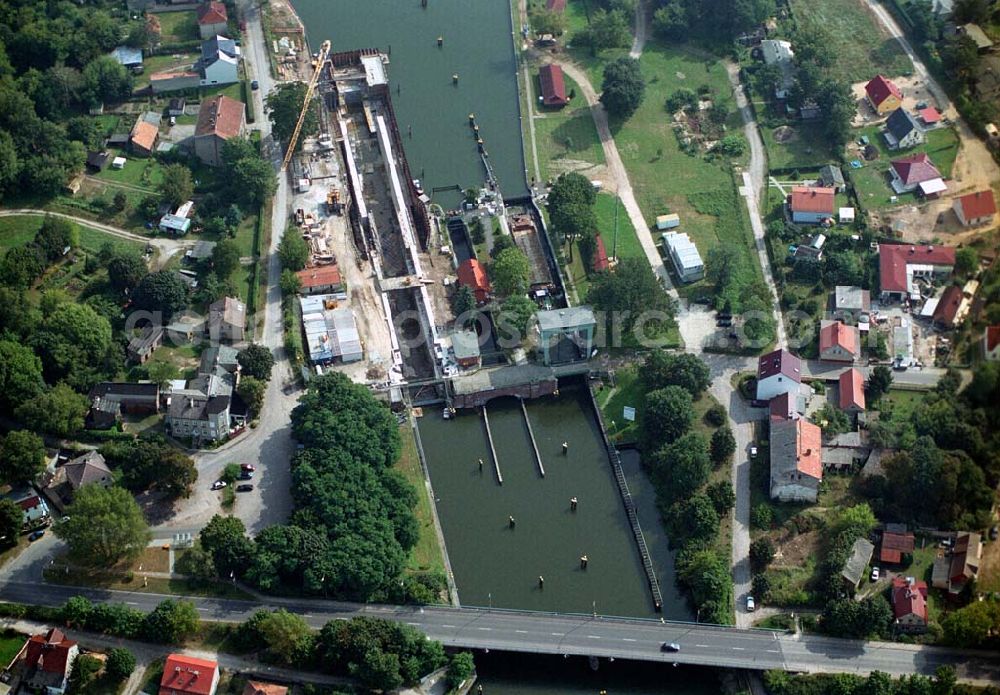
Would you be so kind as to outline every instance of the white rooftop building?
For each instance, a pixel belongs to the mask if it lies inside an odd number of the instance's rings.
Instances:
[[[682,282],[688,283],[701,279],[704,275],[704,266],[703,261],[697,248],[686,233],[668,232],[662,235],[664,244],[669,255]]]
[[[328,364],[337,359],[347,363],[363,359],[363,349],[354,314],[350,308],[339,306],[347,299],[345,294],[332,295],[328,294],[300,297],[303,329],[310,361],[314,364]]]

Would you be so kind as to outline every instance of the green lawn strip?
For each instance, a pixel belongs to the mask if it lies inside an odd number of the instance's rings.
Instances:
[[[192,11],[158,13],[156,16],[160,19],[161,31],[161,41],[165,44],[171,44],[200,39],[196,13]]]
[[[777,129],[761,126],[760,131],[767,151],[769,169],[811,169],[819,167],[833,160],[835,155],[826,144],[820,127],[817,123],[799,122],[791,126],[794,134],[790,141],[778,143],[774,134]],[[781,179],[781,174],[775,177]]]
[[[22,215],[7,217],[0,217],[0,251],[2,251],[31,242],[34,238],[43,220],[43,215]],[[141,242],[112,235],[97,229],[76,223],[80,239],[80,245],[83,250],[90,252],[97,252],[106,242],[117,248],[142,248]]]
[[[822,3],[812,3],[805,0],[790,0],[790,7],[796,23],[799,27],[822,30],[833,48],[834,64],[831,69],[832,76],[851,82],[868,80],[879,73],[892,77],[911,74],[913,70],[911,62],[896,41],[885,33],[861,0],[827,0]]]
[[[4,630],[0,635],[0,664],[6,665],[11,663],[13,659],[19,652],[24,645],[26,640],[25,636],[12,630]]]
[[[643,393],[641,381],[638,377],[638,369],[634,366],[615,371],[615,386],[605,385],[602,390],[597,393],[596,397],[610,438],[616,442],[631,442],[637,439],[637,422],[629,422],[625,420],[623,412],[626,406],[635,408],[637,413],[641,408]]]
[[[198,58],[197,54],[191,53],[173,53],[149,56],[144,59],[142,75],[137,77],[135,84],[135,91],[144,89],[149,86],[151,74],[165,72],[190,68]],[[189,13],[166,13],[157,16],[161,17],[183,14]]]
[[[770,583],[770,596],[768,600],[768,606],[795,606],[808,605],[810,601],[810,592],[806,588],[813,579],[816,572],[816,560],[812,557],[807,557],[804,565],[796,567],[769,567],[765,573]]]
[[[575,171],[586,168],[586,165],[602,165],[605,161],[602,146],[590,110],[578,86],[569,76],[565,77],[567,94],[575,94],[567,106],[560,110],[535,108],[540,117],[534,118],[534,123],[541,175],[547,180],[567,171]],[[528,73],[533,82],[533,94],[540,94],[536,69]]]
[[[443,556],[434,524],[432,509],[412,427],[408,424],[402,424],[399,429],[403,446],[401,455],[394,467],[415,489],[417,496],[417,504],[414,511],[420,531],[416,546],[411,550],[408,560],[407,571],[416,573],[425,572],[444,572]]]
[[[141,572],[92,573],[72,568],[67,572],[65,566],[53,565],[44,570],[43,576],[46,582],[59,585],[92,587],[146,593],[157,593],[227,599],[248,600],[253,599],[252,595],[235,585],[227,582],[196,583],[183,579],[170,579],[159,577],[149,577],[144,579]]]
[[[613,195],[602,193],[597,196],[595,205],[598,227],[609,258],[616,256],[620,259],[627,258],[645,258],[645,253],[640,243],[635,229],[623,205]],[[617,234],[615,233],[616,225],[617,216]]]

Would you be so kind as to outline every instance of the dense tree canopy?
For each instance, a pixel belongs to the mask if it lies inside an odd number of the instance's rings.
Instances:
[[[237,358],[244,374],[252,377],[262,382],[266,382],[270,380],[274,362],[273,356],[267,347],[258,343],[252,343],[238,353]]]
[[[707,365],[695,354],[679,352],[670,352],[663,350],[656,350],[649,353],[642,371],[644,387],[648,390],[656,390],[670,385],[679,386],[689,392],[692,398],[698,398],[710,384],[710,371]]]
[[[616,60],[606,65],[603,76],[601,101],[610,116],[621,119],[626,119],[636,111],[643,100],[645,88],[645,81],[641,73],[638,60],[626,57]]]
[[[587,296],[588,303],[598,310],[605,312],[606,323],[603,327],[609,340],[615,347],[628,346],[652,347],[673,323],[675,303],[664,291],[645,258],[628,257],[622,259],[613,271],[596,275]]]
[[[32,482],[45,469],[46,459],[44,443],[41,437],[29,430],[14,430],[6,434],[0,441],[0,481],[15,484],[23,482]]]
[[[183,309],[187,304],[187,287],[175,272],[162,270],[145,276],[133,293],[134,306],[138,309],[154,312],[161,312],[163,321],[168,321],[173,314]]]
[[[112,330],[109,322],[87,305],[67,302],[59,305],[36,331],[34,343],[42,359],[46,379],[51,382],[64,378],[76,388],[86,389],[100,378],[112,344]]]
[[[35,396],[24,401],[15,411],[16,417],[23,423],[30,423],[32,429],[59,436],[67,436],[75,433],[83,428],[85,416],[89,407],[86,397],[76,392],[65,383],[59,383],[50,389],[40,392]]]
[[[22,403],[38,395],[44,387],[41,361],[27,345],[10,340],[0,340],[0,409],[10,413]]]
[[[502,251],[494,258],[490,268],[490,273],[494,289],[502,296],[507,297],[526,294],[530,279],[530,264],[524,253],[516,247],[511,247]]]
[[[278,84],[276,88],[269,93],[265,99],[265,108],[272,125],[272,133],[276,140],[287,146],[305,102],[306,84],[299,82],[284,82]],[[318,120],[315,109],[310,108],[303,123],[302,134],[297,143],[296,150],[300,150],[305,137],[315,132],[318,127]]]
[[[131,561],[137,558],[146,547],[151,537],[147,524],[138,505],[129,492],[122,488],[87,485],[76,491],[73,502],[68,506],[66,512],[70,518],[54,527],[55,534],[67,544],[70,558],[76,563],[93,568],[109,568],[123,561]]]

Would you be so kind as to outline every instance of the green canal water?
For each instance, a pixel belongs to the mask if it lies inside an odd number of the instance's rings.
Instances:
[[[468,114],[474,112],[505,198],[526,195],[525,168],[521,140],[510,6],[507,0],[429,0],[423,9],[420,0],[293,0],[294,6],[305,25],[311,46],[330,38],[335,52],[372,47],[391,53],[389,71],[393,103],[412,175],[420,178],[428,194],[434,187],[459,186],[463,188],[481,185],[486,177],[468,122]],[[434,199],[449,207],[458,203],[459,193],[437,193]],[[452,74],[459,74],[459,83],[453,85]],[[437,47],[438,36],[443,37],[443,46]]]

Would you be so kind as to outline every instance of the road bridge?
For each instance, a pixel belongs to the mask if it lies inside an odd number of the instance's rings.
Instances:
[[[877,669],[894,675],[917,673],[930,675],[940,666],[952,666],[963,681],[997,684],[1000,680],[1000,654],[903,644],[839,639],[807,634],[794,635],[767,630],[747,630],[693,623],[589,615],[546,613],[465,607],[372,605],[318,600],[268,598],[259,602],[190,597],[203,621],[241,622],[260,608],[289,610],[300,615],[315,629],[332,620],[366,615],[406,623],[450,647],[558,655],[576,655],[757,670],[780,669],[797,672],[844,672],[864,674]],[[0,600],[54,606],[77,594],[98,601],[120,602],[150,612],[161,599],[178,597],[152,593],[101,590],[25,582],[0,582]],[[676,642],[682,647],[678,653],[662,652],[663,642]]]

